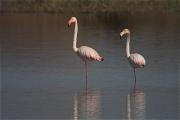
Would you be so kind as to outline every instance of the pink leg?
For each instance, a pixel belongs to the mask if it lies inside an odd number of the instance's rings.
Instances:
[[[87,88],[87,80],[88,76],[87,69],[87,62],[85,60],[85,71],[86,83],[86,90]]]
[[[136,86],[136,76],[135,69],[134,67],[134,72],[135,84]]]

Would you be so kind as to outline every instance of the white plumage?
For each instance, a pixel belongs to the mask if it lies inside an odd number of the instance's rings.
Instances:
[[[100,56],[94,49],[87,46],[82,46],[80,47],[79,47],[76,53],[83,61],[90,61],[94,60],[99,61],[103,61],[103,58],[101,57]]]
[[[145,65],[145,60],[143,56],[137,53],[133,53],[135,54],[130,54],[130,55],[128,59],[132,67],[137,68],[143,68]]]

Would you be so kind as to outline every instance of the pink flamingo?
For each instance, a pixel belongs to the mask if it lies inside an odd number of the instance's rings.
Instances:
[[[130,42],[130,31],[128,29],[124,29],[120,34],[120,37],[124,36],[122,35],[127,35],[126,48],[126,54],[129,61],[131,65],[134,69],[135,84],[136,82],[136,76],[135,69],[138,68],[143,68],[145,65],[145,60],[143,56],[137,53],[131,54],[130,53],[130,44],[129,46]]]
[[[95,60],[98,61],[102,61],[104,60],[103,57],[100,56],[93,48],[86,46],[82,46],[78,48],[76,47],[77,39],[78,27],[78,23],[76,17],[71,17],[71,18],[68,22],[68,26],[69,26],[73,23],[75,23],[74,35],[73,44],[73,49],[76,54],[85,62],[85,66],[86,82],[86,89],[87,87],[87,61],[91,61]]]

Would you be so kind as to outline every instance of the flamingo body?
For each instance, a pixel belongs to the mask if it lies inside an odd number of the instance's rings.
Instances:
[[[103,61],[104,60],[93,48],[86,46],[82,46],[80,47],[79,47],[76,53],[83,61],[93,61],[94,60],[99,61]]]
[[[128,59],[130,63],[133,68],[143,68],[145,65],[145,60],[143,56],[137,53],[133,53],[135,54],[130,54],[130,57],[129,55]]]

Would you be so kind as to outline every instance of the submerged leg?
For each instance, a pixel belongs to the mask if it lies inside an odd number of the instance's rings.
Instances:
[[[135,84],[133,85],[136,85],[136,76],[135,69],[134,67],[134,72]]]

